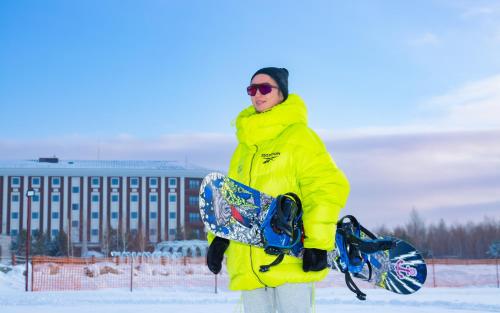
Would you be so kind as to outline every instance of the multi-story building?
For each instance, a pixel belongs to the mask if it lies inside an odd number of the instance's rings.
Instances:
[[[179,239],[179,236],[191,239],[202,239],[204,234],[198,206],[199,188],[203,177],[210,172],[205,169],[167,161],[103,161],[59,160],[55,158],[40,158],[39,160],[19,161],[0,161],[0,235],[16,237],[22,229],[26,229],[27,219],[31,218],[31,228],[32,234],[39,230],[55,238],[62,229],[68,234],[71,247],[76,254],[87,249],[99,249],[106,233],[115,230],[120,234],[133,234],[140,231],[151,246],[160,241]],[[34,190],[35,194],[31,198],[31,216],[27,216],[27,190]]]

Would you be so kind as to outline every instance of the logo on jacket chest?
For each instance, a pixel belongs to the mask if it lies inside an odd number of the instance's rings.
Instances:
[[[261,164],[267,164],[273,161],[280,156],[281,153],[279,152],[273,152],[271,153],[262,153],[261,156],[263,160],[263,163]]]

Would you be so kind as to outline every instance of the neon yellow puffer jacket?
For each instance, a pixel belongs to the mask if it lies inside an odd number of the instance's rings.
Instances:
[[[345,176],[337,167],[320,139],[307,125],[307,111],[304,103],[300,97],[291,93],[286,101],[262,113],[257,113],[252,105],[239,114],[236,121],[238,144],[231,161],[228,176],[274,197],[291,191],[300,197],[303,207],[303,219],[305,234],[304,247],[309,248],[332,250],[334,246],[335,225],[341,209],[345,204],[349,191],[349,185]],[[231,241],[226,253],[231,290],[250,290],[267,286],[274,287],[286,283],[294,283],[319,281],[327,275],[328,269],[318,272],[303,272],[302,267],[302,259],[286,256],[279,265],[272,266],[268,272],[263,273],[259,272],[260,266],[269,264],[275,260],[276,256],[266,254],[263,249]],[[213,240],[213,234],[209,234],[209,241]]]

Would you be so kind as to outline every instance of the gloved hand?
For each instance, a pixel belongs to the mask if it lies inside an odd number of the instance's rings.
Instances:
[[[229,245],[229,240],[219,237],[215,237],[209,247],[207,254],[207,265],[209,269],[212,273],[217,274],[221,271],[223,257],[225,251]]]
[[[327,267],[327,252],[324,250],[313,248],[305,248],[303,256],[303,268],[304,272],[313,271],[321,271]]]

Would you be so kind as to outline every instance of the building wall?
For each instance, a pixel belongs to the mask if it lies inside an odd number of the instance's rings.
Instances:
[[[185,210],[184,221],[185,225],[189,225],[189,227],[186,227],[186,236],[192,238],[200,239],[203,234],[204,225],[201,220],[199,212],[199,190],[201,183],[201,179],[193,177],[186,177],[185,180],[185,187],[186,185],[185,193],[186,205]]]
[[[147,242],[152,245],[163,240],[188,239],[204,239],[203,224],[199,219],[198,202],[199,187],[202,177],[164,176],[159,175],[137,176],[90,176],[40,175],[0,175],[0,234],[15,237],[26,225],[27,218],[31,218],[32,231],[40,230],[54,238],[63,229],[70,237],[70,247],[76,251],[88,249],[99,249],[107,232],[114,228],[121,234],[129,232],[143,232]],[[31,217],[26,217],[27,205],[26,192],[28,188],[35,189],[35,196],[31,198]]]

